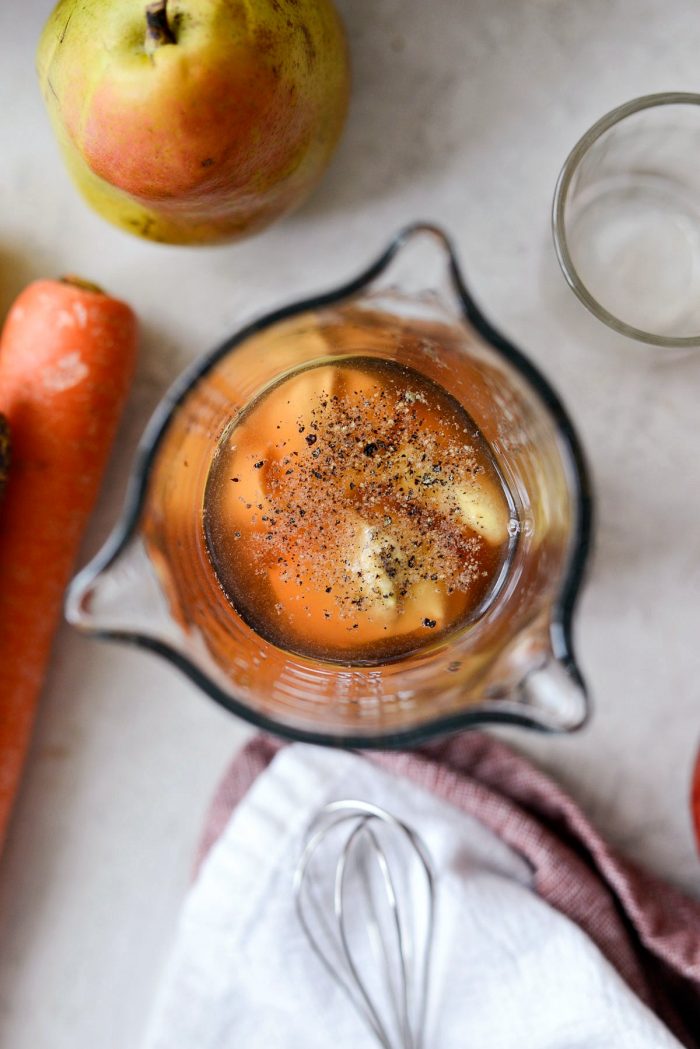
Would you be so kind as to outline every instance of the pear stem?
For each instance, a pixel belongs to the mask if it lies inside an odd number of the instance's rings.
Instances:
[[[168,20],[167,9],[168,0],[155,0],[146,7],[146,49],[152,51],[165,44],[173,44],[177,41]]]
[[[101,287],[94,283],[77,276],[72,274],[59,277],[59,282],[79,289],[101,295],[105,294]]]

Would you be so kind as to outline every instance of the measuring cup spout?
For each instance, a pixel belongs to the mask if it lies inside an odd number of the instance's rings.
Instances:
[[[417,311],[423,314],[430,304],[457,320],[463,320],[466,290],[457,259],[455,248],[448,234],[440,227],[428,222],[417,222],[402,229],[379,261],[372,268],[377,274],[368,273],[365,293],[371,297],[383,293],[398,293],[407,301],[413,298]]]
[[[570,732],[584,726],[589,714],[589,705],[585,684],[572,657],[557,658],[550,654],[541,665],[526,675],[519,685],[519,703],[526,707],[529,715],[545,730],[559,732]]]
[[[67,620],[84,633],[108,637],[131,638],[140,637],[172,641],[173,625],[165,595],[162,589],[153,563],[146,550],[141,536],[136,534],[112,556],[100,557],[91,563],[73,580],[67,595],[65,611]]]

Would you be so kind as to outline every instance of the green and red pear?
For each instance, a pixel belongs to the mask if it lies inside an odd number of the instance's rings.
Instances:
[[[203,244],[236,239],[254,233],[299,205],[311,192],[328,164],[344,123],[349,87],[347,48],[342,26],[330,0],[60,0],[44,29],[38,51],[38,71],[47,108],[72,177],[89,203],[109,221],[135,234],[166,243]]]

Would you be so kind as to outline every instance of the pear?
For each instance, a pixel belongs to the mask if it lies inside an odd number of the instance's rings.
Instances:
[[[38,71],[45,102],[69,171],[87,201],[108,221],[141,237],[173,244],[205,244],[241,238],[256,232],[303,202],[321,177],[340,135],[347,107],[349,76],[345,36],[332,0],[92,0],[61,0],[48,20],[38,48]]]
[[[509,510],[503,492],[492,479],[482,478],[471,489],[455,490],[454,496],[460,511],[468,526],[483,537],[489,544],[497,546],[507,541],[510,518]]]

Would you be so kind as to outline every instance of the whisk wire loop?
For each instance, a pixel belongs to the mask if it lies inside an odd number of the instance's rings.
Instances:
[[[363,801],[341,799],[323,807],[307,829],[304,845],[294,873],[295,905],[299,921],[313,951],[359,1013],[383,1049],[423,1049],[435,911],[435,880],[429,853],[421,838],[411,827],[379,806]],[[375,971],[369,970],[367,955],[356,948],[359,933],[366,934]],[[389,1005],[382,1009],[381,988]]]

